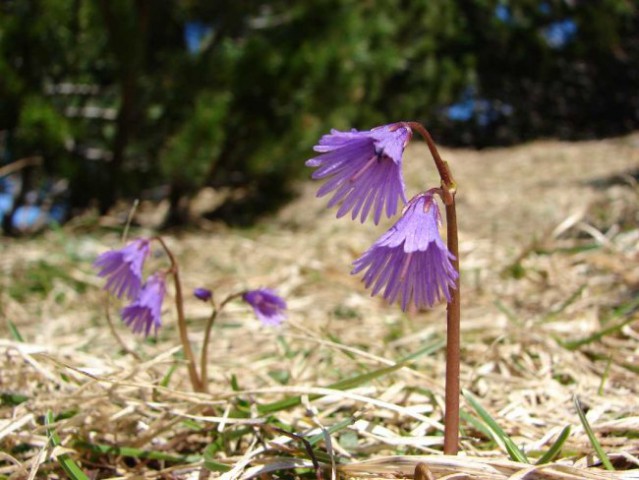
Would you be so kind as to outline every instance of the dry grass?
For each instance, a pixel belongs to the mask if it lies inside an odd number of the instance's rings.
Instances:
[[[462,455],[453,458],[440,455],[442,436],[444,308],[409,315],[368,296],[357,278],[349,276],[349,264],[385,229],[334,218],[314,196],[315,184],[301,184],[301,197],[277,216],[250,230],[232,230],[213,224],[166,238],[180,260],[185,290],[204,285],[214,289],[218,299],[245,287],[273,286],[289,300],[289,323],[275,330],[260,326],[244,305],[233,302],[219,319],[210,352],[211,394],[192,394],[179,351],[173,311],[166,301],[165,327],[154,341],[142,342],[114,320],[129,353],[111,336],[105,314],[105,299],[90,264],[98,253],[118,245],[118,234],[76,224],[31,240],[2,240],[0,310],[4,321],[0,322],[0,478],[65,478],[59,460],[72,457],[92,478],[205,478],[210,469],[230,467],[223,478],[244,478],[295,469],[298,475],[314,478],[312,460],[300,436],[311,442],[325,477],[410,477],[417,461],[425,462],[437,478],[510,479],[639,478],[639,322],[637,316],[639,280],[639,225],[636,178],[629,174],[639,168],[639,134],[619,139],[581,143],[539,142],[514,148],[488,151],[443,150],[460,184],[459,199],[463,280],[463,387],[473,393],[520,448],[533,460],[546,451],[567,424],[573,429],[554,464],[533,465],[510,462],[505,451],[468,418],[478,418],[467,404],[462,425]],[[410,149],[407,175],[411,192],[436,183],[423,146]],[[596,435],[618,470],[611,473],[600,468],[571,400],[577,394]],[[194,349],[200,349],[208,309],[195,300],[186,306]],[[335,383],[377,370],[380,376],[348,389]],[[61,445],[53,448],[46,430],[58,432]],[[8,329],[11,321],[24,339],[18,342]],[[56,421],[47,427],[43,419],[50,410]]]

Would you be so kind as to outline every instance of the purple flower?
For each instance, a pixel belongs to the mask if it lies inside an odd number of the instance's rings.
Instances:
[[[210,301],[213,295],[212,291],[208,289],[200,287],[193,289],[193,294],[196,298],[205,302],[206,302]]]
[[[100,255],[93,264],[95,268],[99,269],[98,276],[107,278],[105,289],[120,298],[126,296],[131,299],[136,297],[140,290],[142,283],[142,271],[144,262],[150,251],[150,240],[141,238],[133,241],[120,250],[114,250],[108,251]]]
[[[131,328],[134,333],[143,333],[148,336],[153,326],[155,333],[161,326],[161,309],[166,289],[164,277],[159,274],[153,274],[148,278],[146,283],[143,285],[138,297],[129,305],[121,310],[121,314],[123,321]]]
[[[363,278],[367,288],[372,286],[372,296],[383,290],[383,296],[391,303],[401,297],[401,307],[405,311],[411,301],[419,308],[430,308],[444,297],[450,302],[450,288],[456,288],[456,281],[458,274],[450,261],[456,258],[450,253],[439,234],[440,214],[432,193],[423,193],[413,198],[396,224],[374,243],[368,251],[353,263],[354,268],[351,273],[355,274],[367,268]]]
[[[363,223],[373,207],[373,218],[376,225],[380,220],[384,207],[389,218],[397,212],[398,198],[406,204],[405,186],[401,173],[403,152],[412,135],[411,129],[407,126],[399,123],[374,128],[369,131],[357,131],[343,132],[332,129],[330,134],[323,136],[313,150],[321,154],[307,161],[306,166],[318,168],[312,175],[313,179],[328,179],[317,193],[318,198],[334,192],[328,203],[329,208],[340,204],[337,214],[338,219],[352,210],[352,220],[359,216]]]
[[[273,291],[265,288],[245,292],[242,297],[253,309],[258,318],[264,325],[276,326],[282,323],[285,318],[286,302]]]

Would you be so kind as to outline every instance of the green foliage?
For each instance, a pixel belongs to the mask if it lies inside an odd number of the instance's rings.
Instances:
[[[14,158],[41,152],[51,173],[69,178],[77,193],[71,197],[76,204],[88,203],[92,191],[106,210],[119,195],[138,196],[142,190],[169,183],[175,202],[204,184],[239,186],[249,193],[243,208],[278,204],[291,180],[300,176],[315,140],[330,128],[367,128],[393,120],[412,119],[428,123],[442,141],[481,144],[512,141],[537,135],[579,136],[618,131],[638,124],[639,98],[635,87],[639,69],[637,31],[639,12],[629,1],[575,2],[548,1],[545,11],[536,0],[516,2],[453,0],[366,2],[354,0],[315,0],[306,2],[260,1],[179,2],[127,1],[22,0],[2,3],[0,18],[0,129],[15,130]],[[470,86],[481,96],[513,107],[515,114],[484,126],[475,119],[463,124],[443,116],[441,107],[456,101]],[[543,30],[566,18],[576,22],[576,37],[559,50],[545,41]],[[185,47],[184,28],[192,20],[210,27],[197,49],[190,53]],[[508,6],[511,18],[504,22],[494,15],[498,3]]]
[[[62,453],[57,456],[58,462],[68,477],[73,480],[88,480],[89,478],[71,457],[66,453]],[[53,412],[47,411],[45,418],[45,423],[47,427],[47,434],[50,444],[54,447],[61,447],[62,444],[58,434],[52,426],[54,422]]]
[[[605,470],[614,471],[615,469],[607,455],[601,446],[594,433],[588,421],[576,394],[573,398],[573,402],[583,428],[586,433],[593,448],[604,466]]]
[[[526,455],[506,433],[485,409],[481,405],[473,395],[468,391],[464,391],[463,394],[466,400],[480,417],[485,424],[490,435],[500,446],[506,450],[511,460],[522,463],[530,463]]]
[[[45,152],[49,154],[54,154],[63,149],[65,139],[69,137],[70,131],[68,123],[63,115],[58,112],[51,103],[47,102],[44,98],[34,95],[30,95],[24,99],[19,120],[17,127],[17,140],[25,151],[38,152]]]
[[[226,134],[224,123],[228,115],[229,95],[217,95],[213,92],[202,92],[197,98],[191,115],[171,137],[167,142],[160,155],[160,160],[162,172],[166,177],[179,180],[199,187],[217,158]]]
[[[569,425],[564,427],[555,441],[536,463],[538,465],[552,462],[559,454],[562,448],[566,441],[570,437],[571,429]]]

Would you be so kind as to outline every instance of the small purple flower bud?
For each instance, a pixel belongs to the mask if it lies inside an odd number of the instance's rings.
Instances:
[[[131,242],[121,249],[108,251],[100,255],[93,264],[95,268],[99,270],[98,276],[107,278],[105,289],[119,298],[125,296],[131,299],[136,297],[141,289],[142,281],[142,272],[144,263],[150,251],[150,240],[141,238]]]
[[[285,312],[287,307],[286,302],[273,291],[269,289],[263,288],[245,292],[242,297],[253,309],[257,317],[264,325],[275,326],[280,325],[286,317]]]
[[[121,314],[123,321],[131,328],[134,333],[142,333],[147,337],[153,327],[155,333],[161,326],[161,309],[166,290],[164,277],[159,274],[154,274],[149,277],[141,289],[138,297],[129,305],[121,310]]]
[[[214,293],[210,290],[202,287],[198,287],[193,290],[193,294],[196,298],[205,302],[206,302],[210,301]]]

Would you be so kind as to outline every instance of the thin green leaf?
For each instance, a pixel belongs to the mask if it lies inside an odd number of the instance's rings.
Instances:
[[[406,357],[400,359],[398,363],[404,363],[408,362],[413,361],[423,356],[432,354],[445,347],[446,343],[443,339],[438,339],[419,350],[406,356]]]
[[[601,378],[600,384],[598,390],[598,395],[601,396],[604,394],[604,387],[609,375],[612,362],[612,356],[609,356],[607,361],[606,366]]]
[[[556,340],[560,345],[569,350],[575,350],[580,347],[600,340],[606,336],[617,333],[622,330],[625,326],[633,322],[636,318],[631,314],[639,308],[639,295],[630,301],[618,307],[604,320],[607,321],[614,319],[627,317],[622,321],[614,325],[601,329],[601,330],[579,340],[566,341],[556,338]]]
[[[74,443],[74,448],[86,450],[96,454],[121,456],[141,459],[145,459],[165,461],[175,463],[194,463],[199,461],[203,458],[198,455],[194,455],[180,456],[168,454],[160,451],[146,450],[129,447],[121,447],[110,445],[93,444],[85,441],[78,441]]]
[[[204,465],[209,471],[220,472],[225,472],[230,470],[230,466],[217,461],[214,457],[215,454],[219,449],[218,445],[214,444],[209,444],[205,449],[203,453]]]
[[[517,446],[514,442],[503,430],[484,408],[479,403],[471,393],[465,390],[463,394],[467,401],[486,424],[490,430],[492,436],[498,444],[503,445],[512,460],[522,463],[530,463],[527,457]]]
[[[235,374],[232,374],[231,376],[230,383],[232,390],[236,392],[241,390],[237,378]]]
[[[213,460],[205,460],[203,466],[210,471],[217,472],[226,472],[230,470],[231,468],[230,466]]]
[[[513,323],[517,325],[521,325],[522,323],[518,316],[508,307],[503,303],[499,300],[495,300],[494,304],[501,312],[505,314],[508,319],[509,320]]]
[[[467,412],[462,410],[460,412],[460,416],[464,421],[468,423],[476,430],[480,432],[485,436],[489,438],[493,437],[492,431],[482,422],[478,419]]]
[[[327,388],[339,390],[346,390],[350,389],[397,370],[406,365],[403,363],[399,363],[394,365],[375,370],[358,376],[340,381],[330,385]],[[295,407],[301,404],[301,396],[295,396],[286,398],[282,400],[267,404],[257,406],[258,411],[261,415],[272,413],[286,409]],[[314,400],[323,396],[321,395],[309,395],[309,400]]]
[[[337,423],[326,429],[327,433],[331,435],[335,433],[345,429],[349,426],[353,424],[356,418],[351,417]],[[313,446],[320,441],[325,439],[324,433],[320,433],[313,436],[307,439],[308,443]]]
[[[415,353],[410,355],[404,359],[393,365],[385,367],[334,383],[325,388],[344,391],[350,389],[355,388],[365,383],[384,376],[408,365],[409,362],[421,356],[429,354],[440,348],[444,344],[440,341],[427,346]],[[293,396],[271,403],[257,406],[259,414],[263,415],[295,407],[301,404],[301,396]],[[312,400],[323,397],[321,395],[310,395],[308,399]]]
[[[619,323],[603,329],[579,340],[567,341],[563,341],[559,339],[556,339],[561,346],[569,350],[575,350],[583,346],[596,342],[609,335],[617,333],[623,329],[627,325],[635,321],[635,317],[631,316],[630,317]]]
[[[587,285],[583,284],[575,291],[561,304],[557,307],[546,313],[543,317],[541,321],[544,322],[550,321],[554,319],[573,303],[580,298]]]
[[[17,327],[12,321],[7,319],[7,324],[11,335],[14,340],[18,342],[24,343],[24,339],[20,333]]]
[[[615,470],[607,455],[602,448],[593,431],[580,404],[578,397],[575,395],[573,398],[573,402],[577,411],[578,416],[593,448],[597,454],[605,468],[611,471]]]
[[[182,425],[191,430],[196,431],[200,431],[204,429],[204,427],[199,423],[195,420],[191,419],[186,419],[181,422]]]
[[[178,365],[176,364],[172,364],[169,368],[167,372],[161,380],[160,382],[160,386],[167,388],[174,373],[177,369]]]
[[[73,480],[89,480],[89,478],[71,458],[66,454],[61,454],[57,456],[57,461],[68,476]],[[45,423],[47,426],[47,433],[49,440],[53,446],[61,446],[61,442],[57,433],[53,428],[49,428],[50,425],[54,423],[53,413],[49,410],[45,416]]]
[[[638,366],[634,364],[626,363],[622,363],[620,366],[634,373],[639,374],[639,366]]]
[[[552,461],[559,453],[565,442],[569,437],[571,432],[570,426],[568,424],[561,432],[557,439],[544,455],[535,463],[538,465],[548,463]]]
[[[23,394],[11,392],[0,392],[0,404],[11,406],[16,406],[30,399],[29,397]]]

